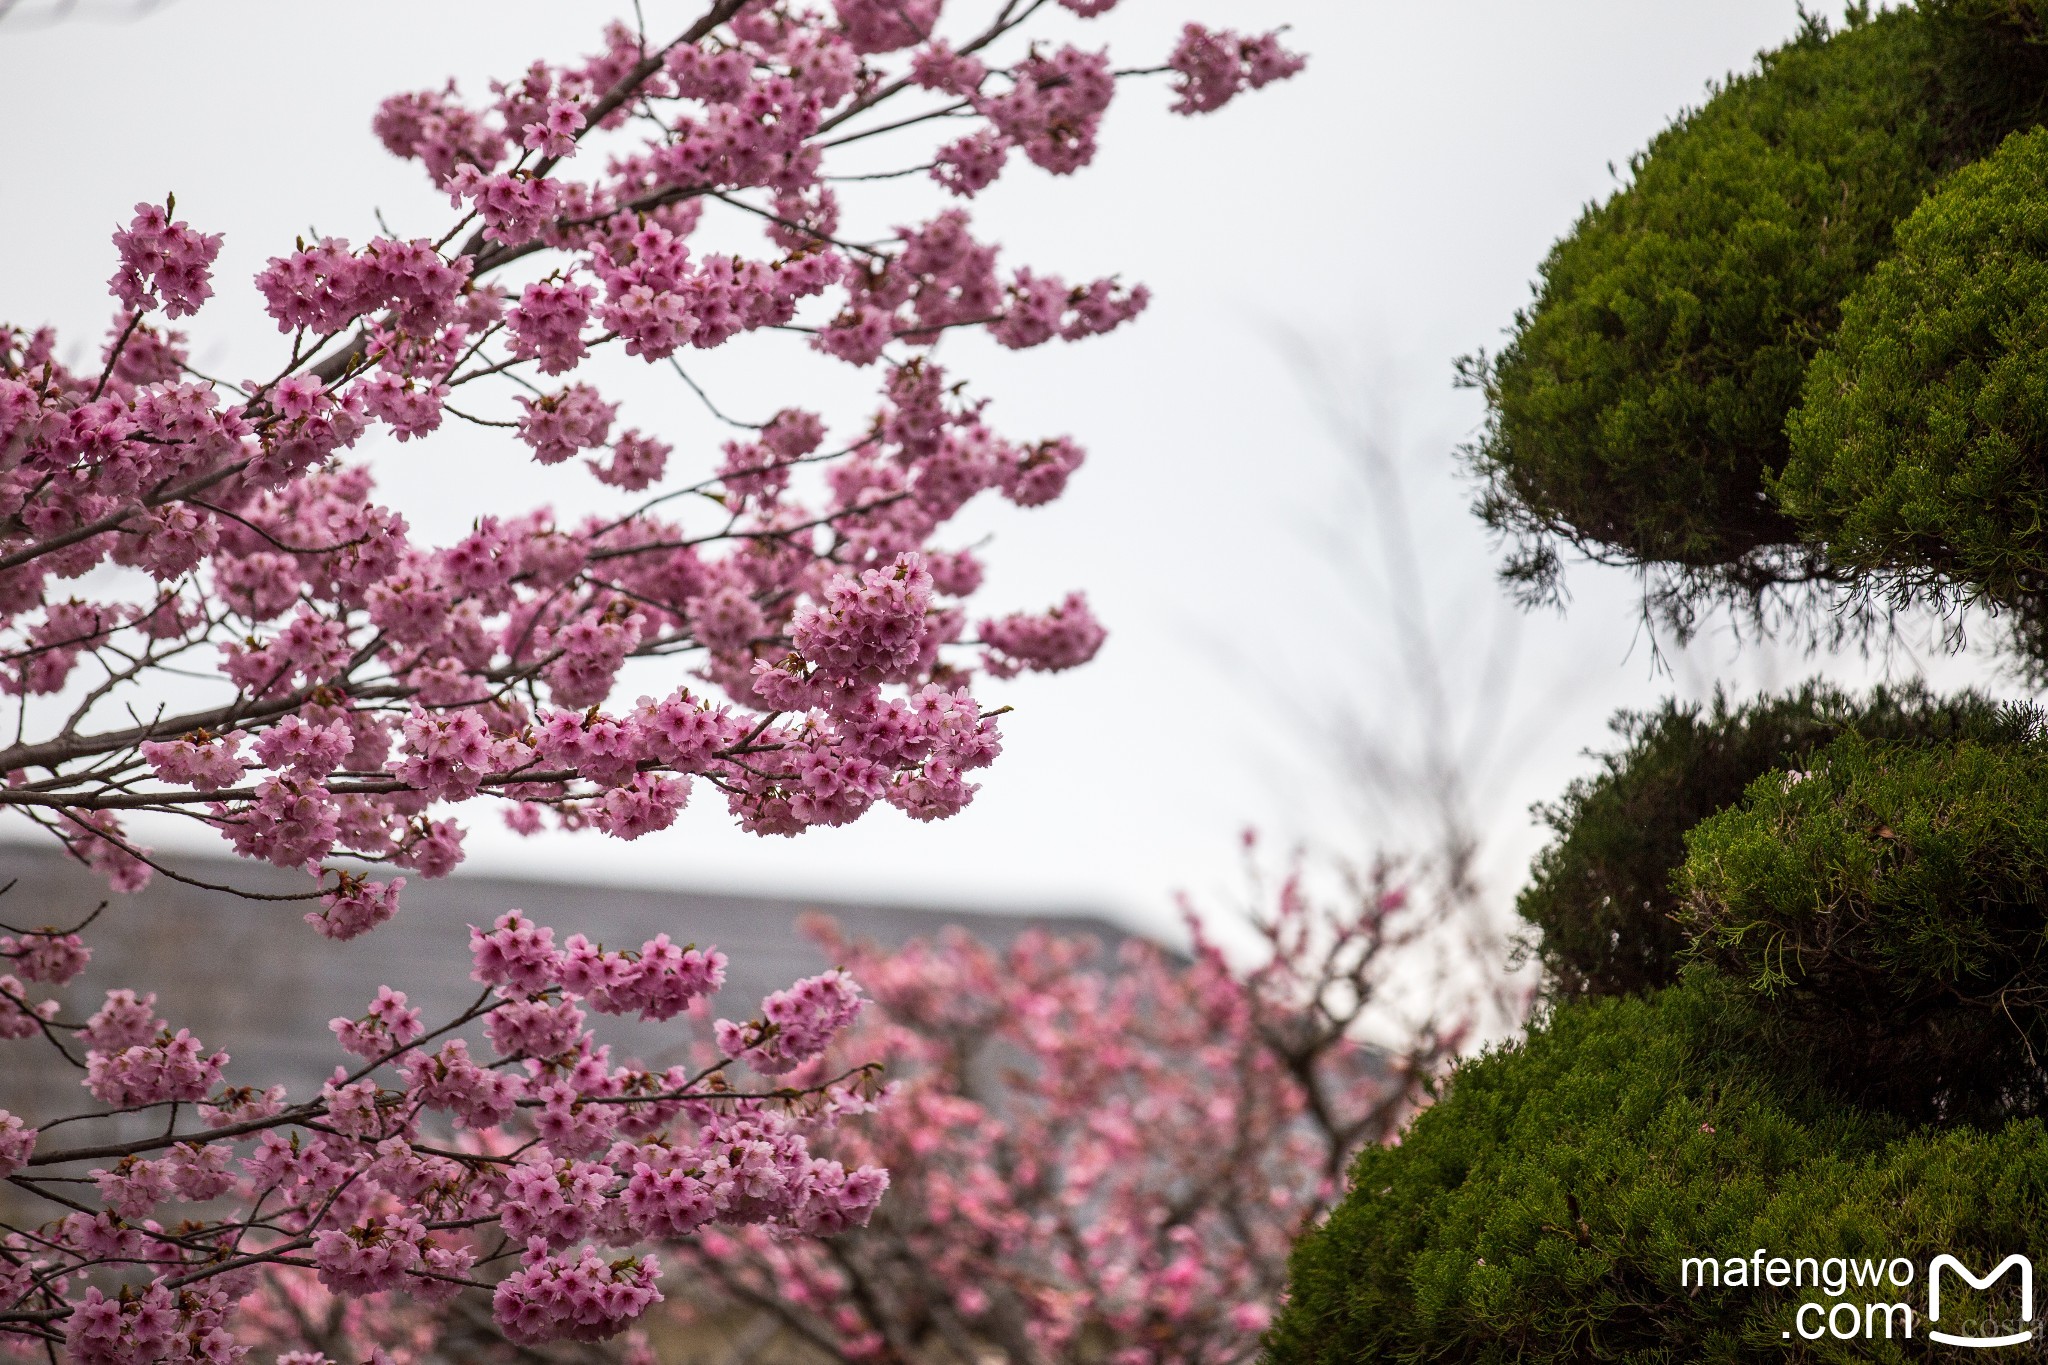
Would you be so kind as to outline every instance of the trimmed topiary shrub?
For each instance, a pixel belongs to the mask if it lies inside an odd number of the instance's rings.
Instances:
[[[2041,657],[2048,585],[2048,129],[2011,136],[1993,155],[1958,172],[1899,227],[1897,254],[1879,266],[1846,303],[1837,337],[1812,363],[1801,406],[1788,423],[1793,456],[1776,484],[1777,496],[1837,564],[1922,593],[1982,596],[2016,611],[2033,655]]]
[[[1970,741],[1933,749],[1876,744],[1851,734],[1814,756],[1810,772],[1767,775],[1753,783],[1742,803],[1709,818],[1687,836],[1686,915],[1703,955],[1774,1000],[1780,1036],[1825,1058],[1824,1069],[1858,1098],[1935,1118],[1989,1119],[2012,1111],[2039,1112],[2048,1089],[2040,1059],[2048,1054],[2048,744],[1991,748]]]
[[[2048,745],[2039,710],[1904,690],[1860,700],[1812,686],[1791,697],[1624,717],[1624,747],[1544,814],[1558,834],[1519,903],[1551,982],[1548,1012],[1521,1042],[1462,1065],[1398,1146],[1361,1154],[1346,1199],[1296,1247],[1288,1301],[1267,1338],[1272,1365],[1377,1361],[1652,1362],[1946,1358],[1921,1317],[1910,1337],[1847,1340],[1813,1333],[1803,1312],[1888,1302],[1924,1315],[1928,1264],[1945,1251],[1982,1271],[2048,1244]],[[1596,556],[1666,568],[1650,600],[1683,623],[1700,593],[1763,598],[1798,576],[1989,600],[2016,611],[2039,672],[2048,669],[2048,312],[2048,131],[1998,139],[2048,111],[2048,0],[1932,0],[1828,36],[1819,24],[1655,140],[1622,192],[1588,212],[1545,263],[1536,300],[1498,360],[1470,367],[1492,410],[1473,458],[1490,523],[1525,538],[1509,571],[1541,589],[1564,537]],[[1751,1257],[1908,1259],[1911,1287],[1755,1283],[1734,1268]],[[1942,1321],[2012,1315],[2015,1305],[1949,1281]],[[1686,1258],[1712,1258],[1735,1284],[1684,1282]]]
[[[1352,1194],[1294,1252],[1291,1296],[1267,1339],[1271,1365],[1351,1365],[1359,1361],[1503,1362],[1926,1359],[1924,1269],[1934,1250],[1956,1253],[1981,1272],[2007,1253],[2048,1254],[2048,1134],[2037,1119],[2017,1120],[1995,1131],[1910,1129],[1899,1119],[1848,1105],[1757,1044],[1758,998],[1703,970],[1659,996],[1568,1004],[1522,1043],[1465,1064],[1398,1147],[1368,1149],[1354,1165]],[[1902,1300],[1916,1312],[1913,1340],[1803,1340],[1795,1313],[1802,1300],[1838,1301],[1816,1287],[1696,1287],[1681,1283],[1685,1257],[1749,1258],[1758,1247],[1772,1255],[1887,1259],[1911,1252],[1920,1272],[1909,1289],[1847,1290],[1850,1301]],[[1944,1285],[1943,1327],[1982,1309]]]
[[[1472,357],[1460,369],[1489,399],[1489,425],[1467,455],[1482,484],[1480,513],[1515,542],[1505,573],[1538,598],[1554,590],[1560,539],[1601,560],[1662,566],[1648,603],[1683,627],[1701,598],[1731,597],[1755,607],[1774,586],[1837,578],[1840,571],[1776,503],[1769,489],[1790,456],[1784,420],[1799,401],[1807,365],[1836,327],[1843,301],[1892,247],[1894,228],[1945,173],[1991,151],[2008,132],[2037,126],[2048,113],[2048,5],[2038,0],[1934,0],[1875,18],[1852,5],[1848,30],[1831,36],[1820,20],[1673,125],[1632,161],[1630,184],[1587,212],[1544,262],[1532,307],[1518,314],[1510,341],[1497,358]]]
[[[1686,859],[1685,833],[1706,817],[1739,801],[1752,782],[1768,771],[1806,767],[1812,754],[1849,732],[1874,740],[1942,744],[1965,738],[1988,744],[2020,743],[2035,734],[2036,717],[2029,709],[2005,707],[1973,692],[1939,699],[1920,686],[1876,689],[1865,698],[1811,682],[1795,693],[1732,707],[1718,694],[1709,709],[1669,702],[1655,712],[1620,714],[1613,723],[1624,747],[1601,757],[1601,772],[1571,784],[1561,800],[1538,810],[1558,836],[1539,856],[1516,909],[1541,935],[1533,947],[1554,998],[1649,991],[1675,982],[1688,935],[1680,922],[1680,900],[1672,879]]]
[[[1922,0],[1917,7],[1930,24],[1943,86],[1943,108],[1949,144],[1961,155],[1985,145],[1984,135],[2031,127],[2048,119],[2048,0]]]
[[[1490,424],[1470,454],[1485,487],[1481,509],[1490,524],[1525,538],[1510,575],[1539,579],[1556,565],[1547,543],[1560,534],[1593,554],[1704,569],[1764,573],[1759,555],[1797,540],[1794,527],[1765,495],[1765,480],[1788,456],[1783,427],[1810,358],[1836,325],[1839,302],[1890,249],[1893,230],[1949,161],[1930,26],[1916,12],[1891,12],[1832,37],[1818,21],[1660,135],[1632,163],[1630,184],[1586,213],[1543,263],[1533,306],[1517,316],[1511,339],[1495,361],[1469,370],[1488,397]]]

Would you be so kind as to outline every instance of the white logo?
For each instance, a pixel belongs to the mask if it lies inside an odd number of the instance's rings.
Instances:
[[[2001,1262],[1986,1276],[1979,1278],[1952,1255],[1942,1253],[1933,1260],[1928,1269],[1929,1300],[1928,1305],[1929,1339],[1943,1344],[1975,1348],[1989,1348],[2021,1344],[2033,1339],[2033,1329],[1996,1337],[1957,1336],[1932,1329],[1931,1324],[1939,1320],[1941,1313],[1941,1273],[1945,1267],[1953,1270],[1974,1289],[1984,1290],[2014,1267],[2018,1267],[2021,1292],[2021,1321],[2031,1323],[2033,1302],[2033,1269],[2030,1259],[2016,1252]]]

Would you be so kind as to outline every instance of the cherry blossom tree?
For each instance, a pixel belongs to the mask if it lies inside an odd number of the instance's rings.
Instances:
[[[1252,1361],[1283,1294],[1293,1241],[1341,1196],[1350,1160],[1363,1146],[1393,1141],[1468,1032],[1465,1021],[1421,1019],[1400,1027],[1380,989],[1435,915],[1381,869],[1324,909],[1291,874],[1254,919],[1262,949],[1249,966],[1236,965],[1190,913],[1191,954],[1178,958],[1146,940],[1128,940],[1108,964],[1090,939],[1028,935],[1000,954],[960,931],[891,952],[845,941],[824,924],[824,942],[874,992],[875,1008],[798,1079],[821,1080],[847,1057],[883,1058],[891,1081],[874,1108],[823,1140],[841,1161],[887,1166],[897,1181],[873,1220],[830,1242],[788,1240],[761,1229],[713,1229],[683,1253],[696,1309],[745,1306],[827,1359],[851,1362],[1113,1362],[1117,1365],[1216,1365]],[[1391,1045],[1365,1042],[1359,1024],[1371,1013]]]
[[[1392,1140],[1467,1035],[1470,1019],[1407,1019],[1382,988],[1414,968],[1408,950],[1441,927],[1442,905],[1417,902],[1384,865],[1332,900],[1310,895],[1298,868],[1262,899],[1254,954],[1225,953],[1190,915],[1191,952],[1177,956],[1146,940],[1128,940],[1106,961],[1095,939],[1033,932],[999,952],[958,929],[891,949],[849,941],[822,918],[810,930],[874,995],[858,1022],[786,1079],[813,1086],[859,1059],[885,1062],[887,1081],[871,1105],[818,1137],[818,1149],[846,1164],[892,1171],[891,1191],[869,1220],[831,1239],[795,1238],[770,1226],[709,1228],[679,1249],[668,1303],[649,1320],[651,1334],[698,1359],[1045,1365],[1055,1362],[1204,1365],[1251,1361],[1283,1292],[1294,1238],[1329,1210],[1359,1149]],[[335,1358],[512,1360],[504,1334],[478,1315],[454,1324],[424,1308],[373,1314],[319,1286],[274,1284],[258,1315],[262,1340],[286,1346],[313,1340]],[[628,1363],[650,1360],[647,1341],[628,1339],[588,1358]],[[707,1062],[725,1053],[717,1025],[696,1045]]]
[[[493,805],[521,833],[553,825],[633,840],[665,829],[700,786],[758,835],[849,823],[882,802],[924,821],[959,812],[1000,750],[996,705],[975,682],[1083,664],[1104,639],[1085,599],[974,620],[980,557],[946,542],[953,516],[984,491],[1029,508],[1055,500],[1084,459],[1073,440],[1006,438],[933,354],[947,332],[978,329],[1010,349],[1105,333],[1143,310],[1145,290],[1003,265],[958,203],[873,242],[841,234],[842,147],[889,137],[938,194],[965,203],[1022,160],[1058,176],[1085,167],[1120,79],[1163,77],[1179,113],[1207,112],[1301,67],[1277,40],[1189,28],[1161,66],[1120,70],[1104,52],[1030,41],[1053,7],[1017,0],[943,16],[941,0],[836,0],[829,13],[761,0],[716,0],[678,35],[613,24],[595,57],[533,66],[470,100],[451,86],[386,100],[373,131],[447,194],[450,221],[435,237],[296,241],[255,278],[280,339],[271,373],[231,383],[193,369],[181,322],[206,306],[222,238],[180,218],[174,198],[142,205],[112,236],[114,320],[96,365],[67,366],[52,332],[0,328],[0,691],[16,704],[0,799],[124,893],[185,873],[141,837],[151,822],[198,821],[246,857],[305,873],[299,893],[210,887],[263,913],[297,902],[313,935],[348,940],[399,914],[405,876],[444,877],[464,856],[456,805]],[[495,1330],[515,1345],[613,1336],[659,1301],[657,1245],[698,1245],[708,1227],[828,1237],[868,1221],[889,1179],[880,1164],[826,1155],[826,1135],[873,1103],[875,1060],[831,1048],[863,1000],[853,977],[834,971],[769,996],[753,1019],[720,1021],[702,1066],[655,1071],[612,1055],[590,1016],[705,1014],[725,960],[662,935],[634,949],[607,948],[511,911],[471,933],[476,1003],[452,1019],[425,1021],[392,986],[332,1027],[343,1062],[316,1096],[229,1074],[229,1057],[159,1018],[144,980],[74,1017],[55,994],[86,966],[91,923],[10,925],[0,939],[0,1047],[51,1046],[77,1069],[90,1104],[73,1114],[0,1115],[0,1169],[13,1215],[0,1232],[0,1342],[90,1365],[239,1358],[238,1313],[273,1288],[448,1308],[487,1293]],[[738,344],[804,346],[880,378],[872,420],[837,432],[799,399],[692,464],[598,387],[592,362],[615,353],[688,376],[693,352]],[[453,544],[421,543],[354,451],[426,440],[455,423],[501,431],[507,453],[548,465],[579,460],[620,506],[572,523],[542,510],[486,507]],[[760,230],[755,255],[692,246],[715,215]],[[1059,0],[1071,21],[1106,12],[1114,0]],[[634,702],[619,696],[626,678],[658,680]]]

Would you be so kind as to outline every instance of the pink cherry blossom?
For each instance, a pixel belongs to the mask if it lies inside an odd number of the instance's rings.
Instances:
[[[1042,615],[1016,614],[981,624],[980,639],[993,650],[989,662],[990,670],[1007,676],[1021,670],[1058,671],[1077,666],[1092,659],[1106,639],[1106,632],[1093,615],[1082,593],[1073,593],[1059,606]]]
[[[856,983],[844,972],[836,970],[800,981],[763,999],[760,1016],[744,1025],[718,1020],[716,1032],[719,1047],[728,1057],[741,1060],[764,1074],[782,1074],[820,1054],[834,1035],[857,1020],[865,1002]]]
[[[418,1219],[378,1216],[347,1228],[322,1230],[313,1240],[312,1255],[324,1284],[339,1293],[370,1294],[404,1285],[407,1273],[419,1265],[426,1231]]]
[[[154,1012],[156,997],[153,993],[139,997],[130,989],[122,988],[108,991],[103,1005],[89,1019],[79,1038],[90,1048],[109,1053],[140,1045],[155,1037],[164,1026]]]
[[[183,1028],[174,1035],[164,1035],[157,1041],[129,1046],[113,1051],[94,1049],[87,1053],[85,1079],[81,1082],[99,1101],[118,1108],[146,1106],[172,1101],[194,1101],[207,1097],[220,1082],[222,1071],[229,1058],[225,1052],[205,1054],[199,1041]]]
[[[536,925],[516,910],[502,914],[488,933],[471,925],[470,938],[473,961],[472,979],[498,988],[510,997],[531,996],[559,981],[564,959],[553,943],[553,929]]]
[[[587,1245],[575,1259],[550,1255],[529,1256],[526,1266],[499,1283],[493,1297],[493,1310],[509,1341],[529,1345],[555,1340],[596,1341],[615,1336],[663,1297],[655,1286],[660,1265],[652,1256],[605,1262]]]
[[[213,373],[234,291],[213,288],[223,240],[146,202],[111,237],[110,319],[79,338],[0,324],[0,693],[18,706],[0,796],[120,896],[162,877],[308,922],[309,973],[398,912],[404,876],[446,877],[463,862],[469,812],[494,806],[521,833],[575,829],[629,841],[668,837],[694,794],[751,834],[791,838],[890,806],[920,822],[963,811],[1001,752],[1002,679],[1085,662],[1104,636],[1081,595],[1035,617],[981,604],[985,555],[954,522],[972,503],[1056,501],[1084,460],[1076,441],[1006,431],[996,405],[932,358],[949,331],[979,332],[1005,348],[1091,343],[1142,313],[1145,287],[1009,259],[968,212],[998,176],[1072,175],[1092,161],[1120,80],[1159,74],[1158,53],[1122,61],[1072,33],[1108,0],[1006,7],[975,21],[934,0],[842,0],[816,7],[721,4],[682,35],[605,25],[585,55],[535,60],[470,93],[452,83],[385,99],[369,130],[434,190],[404,236],[343,204],[351,233],[256,243],[255,300],[276,331],[245,372]],[[840,1131],[881,1097],[870,1057],[835,1051],[866,999],[839,970],[770,994],[753,1020],[707,1022],[728,963],[682,928],[611,948],[510,910],[471,932],[471,1007],[430,1020],[393,985],[330,1026],[336,1067],[321,1085],[289,1092],[161,1019],[147,980],[115,986],[81,1023],[56,996],[93,961],[86,909],[60,927],[0,929],[0,1047],[58,1051],[83,1077],[73,1104],[0,1116],[0,1173],[32,1208],[0,1229],[0,1343],[62,1349],[75,1365],[266,1359],[407,1361],[432,1348],[441,1304],[489,1295],[498,1333],[519,1346],[616,1336],[660,1301],[654,1258],[722,1246],[745,1274],[772,1244],[789,1291],[826,1303],[805,1239],[857,1236],[874,1222],[900,1150]],[[1277,40],[1190,29],[1168,62],[1179,109],[1196,113],[1299,69]],[[463,523],[397,503],[368,460],[462,460]],[[275,871],[223,881],[141,838],[182,819]],[[499,459],[589,484],[588,515],[504,505]],[[1132,1274],[1167,1308],[1211,1290],[1181,1247],[1152,1267],[1099,1266],[1106,1293]],[[845,380],[749,410],[726,392],[733,374],[794,386],[843,363]],[[873,187],[865,158],[889,144],[928,174]],[[989,1173],[958,1185],[961,1225],[1015,1238],[979,1206]],[[629,1014],[664,1051],[646,1066],[604,1031]],[[966,1120],[957,1096],[929,1095],[928,1131],[943,1145]],[[880,1327],[841,1312],[820,1337],[878,1351]],[[317,105],[296,111],[311,147],[332,133]],[[1030,1310],[1015,1317],[1049,1345],[1063,1328]],[[1005,1282],[949,1285],[966,1307]],[[236,990],[232,944],[215,986]]]
[[[1277,31],[1251,39],[1231,31],[1212,31],[1199,24],[1188,24],[1167,63],[1177,74],[1174,112],[1184,114],[1208,113],[1222,107],[1244,88],[1259,89],[1272,82],[1296,75],[1305,65],[1304,59],[1281,48]]]
[[[361,1019],[335,1018],[328,1026],[345,1050],[359,1057],[372,1060],[393,1054],[418,1040],[424,1032],[419,1009],[409,1007],[407,994],[383,985]]]
[[[789,1176],[762,1150],[750,1148],[714,1170],[655,1159],[636,1164],[621,1199],[633,1227],[700,1227],[679,1252],[712,1282],[694,1296],[698,1311],[765,1311],[836,1341],[853,1358],[877,1358],[940,1305],[960,1323],[958,1338],[931,1346],[934,1361],[973,1365],[979,1343],[1013,1334],[1048,1359],[1102,1358],[1140,1365],[1239,1365],[1257,1359],[1298,1230],[1342,1194],[1342,1172],[1361,1145],[1388,1140],[1424,1097],[1423,1084],[1461,1037],[1457,1025],[1418,1030],[1405,1052],[1367,1045],[1351,1027],[1361,1005],[1400,968],[1384,949],[1410,931],[1404,889],[1380,876],[1362,877],[1352,898],[1317,908],[1296,872],[1279,885],[1254,922],[1265,952],[1234,962],[1194,923],[1187,957],[1133,941],[1108,961],[1093,941],[1031,933],[1000,953],[958,931],[891,949],[849,942],[827,923],[815,927],[828,953],[857,972],[875,996],[865,1015],[797,1079],[879,1050],[893,1080],[872,1105],[842,1118],[803,1174],[832,1243],[801,1242],[763,1229],[709,1227],[705,1204],[738,1167],[764,1183]],[[888,1169],[885,1215],[836,1227],[835,1211]]]
[[[305,914],[304,919],[324,937],[344,941],[358,936],[388,920],[397,910],[399,894],[405,886],[405,878],[395,877],[385,883],[341,872],[339,885],[321,896],[322,910]]]
[[[865,570],[858,578],[838,575],[827,585],[823,601],[798,613],[790,637],[797,650],[829,677],[870,682],[903,674],[922,654],[932,582],[919,556],[902,555],[886,568]]]
[[[61,986],[76,978],[90,962],[92,951],[77,934],[46,929],[22,934],[19,938],[0,934],[0,959],[8,959],[23,978],[29,981]]]
[[[126,1221],[138,1224],[174,1192],[169,1162],[156,1162],[129,1157],[123,1159],[115,1169],[94,1171],[99,1197],[109,1210]]]
[[[25,1166],[37,1144],[38,1134],[19,1117],[0,1109],[0,1180],[12,1175]]]
[[[518,356],[537,359],[540,373],[554,375],[573,369],[588,352],[581,333],[589,318],[595,290],[590,284],[574,285],[562,282],[539,282],[526,286],[517,305],[508,310],[505,319],[514,337],[513,352]]]
[[[87,1288],[65,1329],[65,1347],[75,1365],[143,1365],[147,1362],[164,1362],[179,1365],[234,1365],[242,1354],[228,1328],[233,1303],[230,1294],[206,1287],[192,1293],[177,1293],[159,1281],[135,1297],[106,1298],[97,1286]]]
[[[212,296],[211,267],[221,248],[222,236],[197,232],[187,224],[170,220],[171,205],[161,207],[144,203],[135,205],[135,218],[112,236],[122,264],[109,289],[124,305],[138,313],[158,306],[171,318],[193,315]]]

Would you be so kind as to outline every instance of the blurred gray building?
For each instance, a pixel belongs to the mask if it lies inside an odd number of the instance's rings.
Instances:
[[[84,976],[59,992],[69,1020],[90,1014],[109,987],[130,986],[158,993],[157,1012],[174,1028],[189,1028],[206,1046],[230,1051],[229,1084],[286,1084],[296,1096],[315,1089],[345,1060],[326,1025],[335,1016],[360,1014],[382,983],[406,992],[430,1026],[458,1014],[480,989],[469,981],[468,925],[488,926],[504,910],[517,908],[565,937],[578,931],[610,947],[636,947],[657,933],[727,952],[728,985],[712,1003],[716,1014],[749,1018],[765,993],[833,965],[798,925],[808,913],[831,915],[851,937],[893,945],[958,924],[992,945],[1005,945],[1029,928],[1096,936],[1109,951],[1126,935],[1102,917],[1062,909],[1039,914],[977,913],[956,908],[721,894],[465,875],[432,882],[409,874],[398,915],[381,927],[348,943],[329,942],[303,922],[306,901],[251,901],[158,876],[140,895],[110,896],[101,880],[53,848],[0,843],[1,922],[24,928],[75,924],[103,900],[110,902],[87,936],[95,955]],[[91,1107],[74,1071],[40,1040],[0,1042],[0,1108],[42,1117]],[[616,1055],[659,1065],[677,1061],[688,1036],[683,1019],[663,1026],[601,1016],[593,1022]],[[180,858],[176,870],[194,880],[271,893],[302,892],[309,882],[297,872],[229,859]]]

